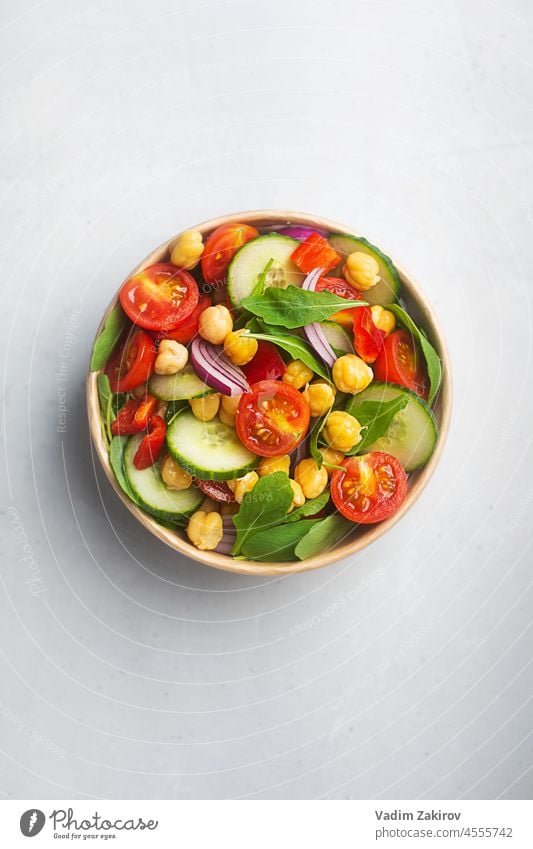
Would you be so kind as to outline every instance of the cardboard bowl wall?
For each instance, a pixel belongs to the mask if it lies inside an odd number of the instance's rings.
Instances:
[[[451,380],[449,358],[444,338],[430,306],[411,275],[395,263],[402,281],[402,297],[415,320],[423,329],[441,357],[443,370],[442,382],[437,402],[433,408],[439,430],[439,438],[434,452],[426,466],[410,475],[408,494],[400,509],[389,519],[377,524],[358,527],[332,548],[304,561],[260,563],[248,560],[235,560],[230,556],[199,550],[189,543],[184,532],[168,530],[132,502],[118,486],[110,464],[107,448],[102,435],[97,384],[98,372],[89,372],[87,379],[87,401],[90,430],[96,454],[113,489],[130,512],[149,532],[179,553],[203,564],[220,570],[255,576],[287,575],[316,569],[356,554],[385,534],[414,504],[429,481],[439,461],[447,435],[451,411]],[[238,221],[260,228],[293,224],[311,225],[328,231],[357,235],[354,231],[334,221],[313,215],[282,210],[265,210],[232,214],[210,220],[194,227],[206,235],[222,224]],[[178,233],[147,256],[125,279],[153,263],[169,260],[169,245],[177,239]],[[97,335],[101,330],[108,315],[118,302],[119,288],[103,316]]]

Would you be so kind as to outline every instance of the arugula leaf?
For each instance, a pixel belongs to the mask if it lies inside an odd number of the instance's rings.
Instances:
[[[113,309],[106,320],[104,326],[95,341],[93,347],[90,365],[90,371],[96,371],[104,366],[117,343],[124,327],[126,323],[126,317],[119,303]]]
[[[295,561],[295,549],[302,539],[308,535],[315,525],[320,523],[320,520],[305,519],[297,522],[277,526],[274,533],[270,530],[260,531],[250,536],[245,542],[242,549],[245,556],[256,561],[264,562],[281,561]]]
[[[389,401],[378,401],[368,400],[361,403],[353,414],[365,430],[362,440],[351,451],[347,452],[347,456],[363,453],[378,439],[386,434],[395,416],[407,405],[409,398],[404,395],[400,395]],[[349,413],[349,403],[347,409]]]
[[[316,555],[325,550],[331,549],[336,543],[340,541],[356,526],[351,522],[338,513],[335,513],[315,523],[308,533],[298,542],[295,548],[295,553],[299,560],[303,560]]]
[[[430,406],[435,399],[442,379],[442,367],[440,359],[436,351],[422,331],[417,326],[411,317],[397,304],[390,304],[385,308],[393,313],[406,330],[410,332],[421,348],[426,363],[430,384],[430,388],[428,400]]]
[[[236,538],[232,551],[232,555],[238,555],[247,539],[260,530],[266,530],[284,519],[293,499],[293,492],[289,482],[288,475],[283,472],[276,472],[270,475],[260,478],[253,490],[245,495],[239,510],[233,517],[233,522],[237,531]],[[270,543],[272,543],[272,536],[270,532]]]
[[[265,267],[259,276],[257,282],[254,287],[252,291],[251,296],[260,296],[264,293],[265,284],[268,272],[274,262],[274,258],[270,258]]]
[[[307,501],[305,503],[302,507],[297,508],[287,515],[283,523],[284,524],[295,522],[303,518],[312,516],[317,513],[325,507],[329,501],[330,496],[329,487],[318,496]]]
[[[315,461],[319,469],[322,467],[323,461],[323,456],[318,447],[318,440],[321,433],[325,426],[328,417],[332,409],[333,405],[332,405],[324,416],[316,422],[311,434],[309,444],[311,456]]]
[[[104,414],[107,410],[107,405],[112,394],[109,379],[106,374],[102,373],[97,376],[97,385],[100,407]]]
[[[341,309],[346,308],[348,303],[351,307],[366,305],[367,301],[348,301],[328,291],[315,292],[306,290],[290,284],[286,289],[271,287],[266,289],[262,295],[250,295],[242,300],[242,306],[250,312],[259,316],[267,322],[289,328],[298,328],[311,323],[323,321]]]
[[[330,381],[330,376],[327,367],[315,355],[310,345],[298,336],[270,326],[252,319],[247,325],[250,330],[250,336],[259,340],[263,340],[271,342],[286,351],[294,359],[298,359],[303,362],[317,374],[325,380]],[[256,332],[254,329],[259,327],[262,329]]]

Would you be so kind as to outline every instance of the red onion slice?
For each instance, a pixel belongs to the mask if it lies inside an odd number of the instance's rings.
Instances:
[[[321,326],[317,321],[303,327],[303,332],[309,343],[322,360],[329,366],[332,367],[337,359],[336,355],[326,338]],[[302,284],[302,288],[310,291],[314,291],[317,283],[325,269],[320,268],[316,268],[309,273]]]
[[[296,240],[301,241],[308,240],[309,236],[316,233],[324,238],[328,235],[326,230],[310,226],[294,224],[279,228],[275,228],[277,233],[288,236]]]
[[[242,370],[230,362],[224,354],[221,346],[215,346],[198,336],[192,342],[190,348],[190,359],[194,369],[200,379],[219,393],[229,396],[235,396],[250,391],[250,387]]]

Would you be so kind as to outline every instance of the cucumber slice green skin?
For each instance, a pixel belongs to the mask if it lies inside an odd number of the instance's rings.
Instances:
[[[266,276],[265,283],[265,289],[274,286],[285,289],[290,284],[300,286],[305,277],[289,257],[299,245],[298,241],[287,236],[271,233],[256,238],[246,243],[237,251],[228,268],[227,283],[229,296],[233,306],[239,307],[242,299],[252,294],[259,277],[272,258],[273,262]]]
[[[370,305],[386,305],[397,301],[401,287],[401,281],[397,270],[389,257],[383,253],[374,245],[363,238],[340,234],[332,234],[328,240],[333,248],[343,255],[342,263],[330,273],[333,277],[342,274],[342,268],[346,256],[355,251],[360,251],[374,257],[379,265],[381,281],[369,290],[362,293]]]
[[[158,519],[176,522],[182,522],[198,508],[204,499],[203,493],[197,488],[192,486],[185,490],[177,491],[168,489],[161,480],[158,463],[141,471],[137,470],[133,464],[133,459],[143,435],[139,434],[131,437],[128,442],[124,454],[124,470],[127,482],[137,504]]]
[[[148,384],[149,392],[158,399],[166,401],[183,400],[202,397],[212,393],[214,390],[201,381],[195,373],[191,365],[187,365],[179,372],[173,375],[163,375],[153,374],[150,378]]]
[[[335,352],[341,352],[337,355],[354,354],[354,348],[352,340],[349,333],[339,324],[333,321],[322,321],[320,325],[328,342]]]
[[[191,411],[186,410],[177,416],[167,430],[166,438],[169,452],[180,465],[194,475],[202,479],[219,480],[229,480],[239,477],[256,468],[260,459],[241,443],[234,428],[227,426],[217,418],[205,423],[195,418]]]
[[[383,451],[397,458],[402,464],[407,472],[411,472],[425,465],[431,457],[438,439],[438,430],[432,410],[425,401],[412,391],[399,385],[381,382],[372,382],[369,387],[349,400],[346,406],[346,411],[357,418],[357,412],[361,404],[366,400],[379,401],[389,401],[400,395],[408,396],[408,405],[394,417],[387,433],[367,449],[371,451]]]

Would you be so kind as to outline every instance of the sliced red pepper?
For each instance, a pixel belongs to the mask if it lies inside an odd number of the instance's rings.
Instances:
[[[146,434],[141,441],[134,457],[133,463],[136,469],[141,470],[148,468],[154,464],[158,458],[165,442],[166,430],[166,423],[159,415],[153,415],[149,420]]]
[[[364,295],[352,287],[344,278],[330,277],[321,277],[316,284],[315,291],[330,291],[342,298],[349,300],[365,300]],[[354,308],[340,309],[338,312],[330,316],[329,320],[334,321],[342,326],[351,330],[353,326]]]
[[[308,273],[315,268],[322,268],[326,272],[331,270],[340,263],[342,258],[340,254],[333,249],[326,239],[317,233],[312,233],[309,237],[296,248],[291,255],[291,259],[302,272]]]
[[[250,385],[262,380],[275,380],[280,378],[286,372],[286,365],[274,344],[266,341],[259,341],[257,353],[249,363],[241,367]]]
[[[112,422],[111,431],[113,435],[132,435],[145,430],[157,404],[157,399],[147,393],[143,398],[139,399],[134,398],[126,402],[119,411],[116,419]]]
[[[373,363],[379,355],[383,347],[385,334],[375,326],[372,317],[372,313],[370,307],[366,306],[361,306],[352,310],[353,316],[354,347],[357,354],[367,363]]]

